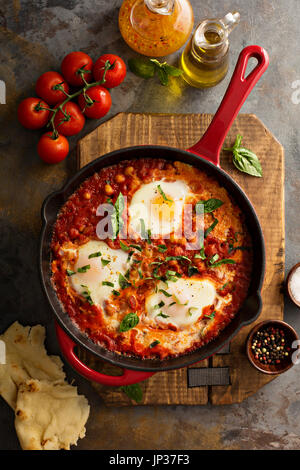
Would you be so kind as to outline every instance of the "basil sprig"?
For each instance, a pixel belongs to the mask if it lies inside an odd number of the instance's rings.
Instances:
[[[122,391],[131,399],[139,403],[141,402],[143,397],[143,393],[140,385],[138,384],[133,384],[131,385],[121,386],[120,389]]]
[[[120,325],[119,330],[121,332],[126,332],[135,327],[139,322],[139,318],[137,314],[133,312],[126,314],[122,321]]]
[[[256,154],[250,150],[243,147],[241,147],[242,137],[239,133],[234,144],[232,148],[222,148],[226,151],[231,151],[233,154],[233,162],[237,169],[250,175],[257,177],[262,177],[262,169],[261,164]]]
[[[167,86],[169,83],[169,77],[171,76],[176,77],[180,76],[183,72],[182,70],[176,67],[170,65],[166,62],[161,63],[156,59],[151,59],[131,58],[128,62],[129,68],[134,74],[142,78],[146,79],[153,78],[156,73],[162,85]]]

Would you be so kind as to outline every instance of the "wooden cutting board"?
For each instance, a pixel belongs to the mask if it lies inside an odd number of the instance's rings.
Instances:
[[[232,157],[230,153],[224,151],[221,156],[221,167],[231,175],[244,190],[254,205],[262,225],[266,247],[266,272],[262,294],[263,302],[263,309],[257,322],[266,319],[283,319],[284,245],[284,154],[282,146],[255,115],[240,114],[235,121],[225,141],[225,147],[231,147],[238,132],[243,136],[243,146],[251,149],[259,156],[263,169],[263,178],[251,177],[236,170],[231,161]],[[249,362],[245,353],[245,340],[253,324],[242,329],[227,348],[220,353],[191,367],[173,371],[157,373],[149,379],[141,384],[143,391],[143,405],[177,405],[228,404],[241,402],[274,378],[257,371]],[[117,149],[135,145],[148,144],[166,145],[186,149],[199,140],[212,119],[212,114],[145,114],[121,113],[103,124],[78,142],[78,164],[80,168],[100,156]],[[92,383],[106,405],[121,406],[136,405],[119,388],[107,387]],[[94,356],[81,349],[79,353],[81,359],[88,365],[100,371],[120,375],[120,370],[104,363]]]

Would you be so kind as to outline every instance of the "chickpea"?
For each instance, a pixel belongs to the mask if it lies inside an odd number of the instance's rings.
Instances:
[[[126,179],[124,175],[122,174],[117,174],[115,179],[117,183],[123,183],[125,180]]]
[[[88,199],[87,200],[91,199],[91,193],[89,191],[85,191],[83,195],[84,199]]]
[[[135,170],[134,171],[134,167],[130,166],[128,167],[126,167],[125,171],[125,175],[130,176],[132,176],[133,175]]]
[[[105,193],[108,195],[112,195],[114,192],[114,190],[110,184],[106,184],[105,187]]]

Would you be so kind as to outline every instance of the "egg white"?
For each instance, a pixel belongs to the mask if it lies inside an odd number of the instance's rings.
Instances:
[[[203,279],[186,279],[182,278],[175,282],[169,282],[168,286],[163,282],[159,282],[156,287],[156,292],[148,296],[145,303],[146,314],[149,320],[157,326],[170,324],[179,329],[187,328],[197,322],[203,313],[203,308],[207,306],[213,305],[216,300],[217,296],[215,285],[209,280]]]
[[[173,233],[181,226],[182,220],[183,209],[186,197],[190,193],[190,189],[184,181],[179,181],[167,182],[163,180],[159,180],[146,184],[142,185],[133,195],[129,208],[129,228],[140,235],[142,231],[141,223],[141,219],[144,219],[145,230],[151,230],[151,236],[164,236]],[[162,193],[162,191],[167,199],[166,201]]]
[[[119,274],[125,274],[129,266],[128,259],[128,254],[119,249],[111,249],[105,242],[101,241],[92,240],[83,245],[79,246],[77,250],[77,259],[72,269],[76,273],[69,277],[69,282],[78,294],[85,296],[84,293],[88,292],[93,303],[104,308],[105,302],[110,296],[113,290],[119,290]],[[80,273],[78,269],[88,265],[91,267],[84,272]],[[89,258],[91,254],[101,252],[101,256]],[[102,285],[102,282],[111,282],[113,286]],[[109,263],[104,266],[101,259],[109,261]]]

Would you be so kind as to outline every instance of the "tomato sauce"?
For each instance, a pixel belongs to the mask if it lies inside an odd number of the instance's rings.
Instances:
[[[252,270],[252,256],[251,239],[246,227],[240,210],[225,190],[211,177],[191,166],[178,162],[169,162],[162,159],[141,159],[121,163],[103,169],[82,183],[66,202],[58,215],[54,230],[51,246],[52,252],[52,279],[57,295],[65,310],[78,327],[95,342],[112,351],[142,358],[163,358],[185,354],[202,346],[216,337],[235,316],[247,296]],[[222,307],[217,309],[215,304],[204,308],[201,318],[187,331],[183,331],[172,324],[153,325],[143,321],[145,317],[145,298],[155,290],[155,280],[147,280],[153,273],[151,262],[174,256],[191,258],[191,252],[188,248],[188,241],[183,238],[178,239],[171,234],[170,239],[158,238],[138,241],[142,251],[136,253],[143,279],[136,276],[136,282],[121,291],[116,298],[108,299],[106,315],[99,306],[90,304],[71,287],[66,272],[67,260],[64,251],[65,246],[79,247],[91,240],[97,240],[96,228],[100,219],[96,212],[99,205],[105,203],[115,204],[120,193],[127,197],[129,203],[136,190],[143,184],[162,179],[169,181],[181,180],[186,182],[194,196],[193,202],[215,198],[219,199],[224,203],[212,213],[204,214],[205,230],[217,219],[218,223],[204,240],[205,260],[199,256],[193,259],[193,279],[207,279],[214,283]],[[111,327],[109,313],[111,309],[111,318],[120,321],[126,315],[127,309],[136,313],[140,319],[139,325],[123,333]],[[189,278],[189,264],[176,260],[172,260],[157,267],[156,274],[163,278],[168,270],[173,270],[183,278]],[[213,267],[212,256],[220,260],[229,259],[234,260],[234,264],[226,264],[217,267]],[[120,249],[120,240],[118,236],[115,240],[109,239],[105,240],[109,248]],[[158,252],[158,247],[161,243],[167,247],[165,253]]]

